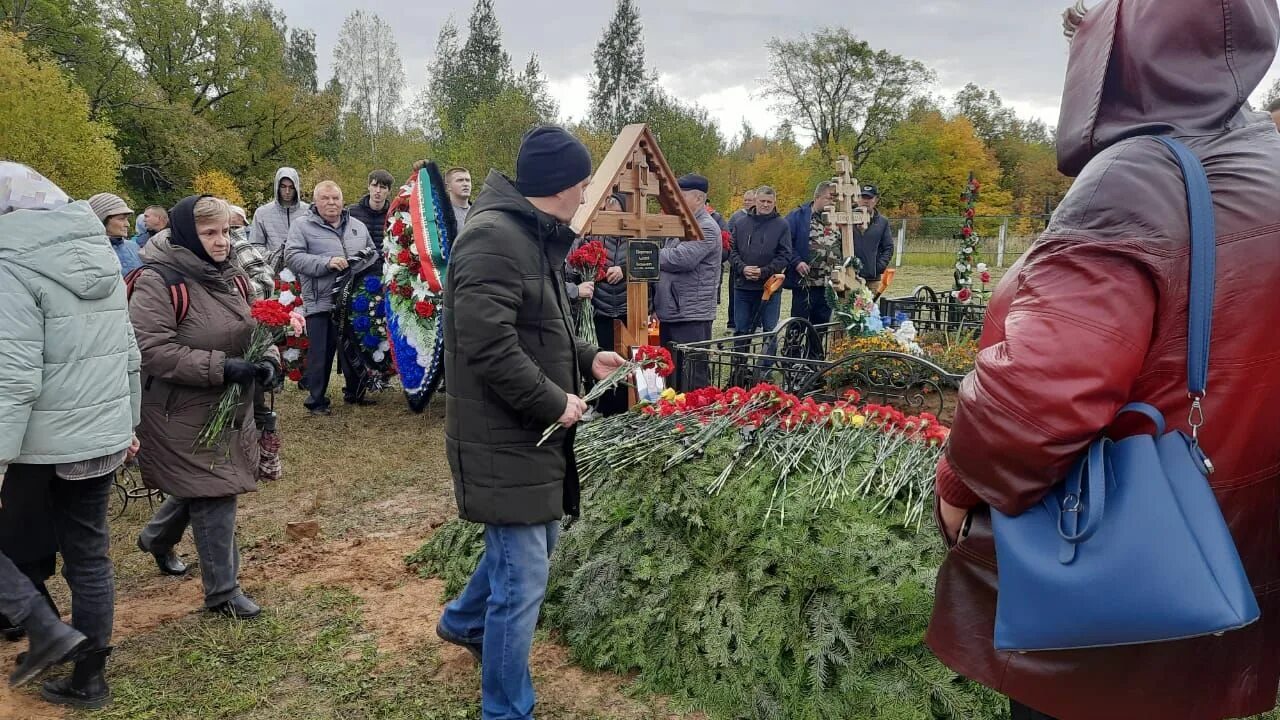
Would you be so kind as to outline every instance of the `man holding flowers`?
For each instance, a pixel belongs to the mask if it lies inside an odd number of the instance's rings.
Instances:
[[[446,444],[460,517],[486,525],[484,557],[463,593],[447,607],[436,629],[443,640],[465,647],[482,666],[482,717],[486,720],[532,718],[535,698],[527,662],[562,517],[578,514],[578,479],[573,450],[574,427],[588,407],[582,398],[584,373],[603,381],[627,366],[622,358],[577,338],[570,325],[570,305],[564,289],[564,266],[575,233],[566,225],[583,202],[591,171],[591,157],[581,142],[559,127],[536,127],[524,136],[518,155],[516,180],[492,170],[452,250],[445,297]],[[555,422],[565,429],[540,442],[544,429]]]

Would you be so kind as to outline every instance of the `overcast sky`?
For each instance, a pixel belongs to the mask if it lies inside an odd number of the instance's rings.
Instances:
[[[735,134],[745,117],[757,130],[771,130],[779,121],[757,89],[768,68],[767,41],[774,36],[792,38],[825,26],[844,26],[875,47],[920,60],[937,72],[935,93],[949,97],[970,81],[995,90],[1018,112],[1056,126],[1067,48],[1061,33],[1060,14],[1069,0],[898,0],[891,2],[826,3],[832,10],[822,15],[815,10],[824,3],[789,0],[636,0],[643,25],[647,63],[659,72],[661,85],[678,97],[706,107],[728,136]],[[494,6],[502,28],[504,45],[518,71],[532,52],[538,55],[564,119],[581,118],[586,109],[593,50],[614,11],[614,0],[495,0]],[[329,79],[333,48],[343,19],[358,7],[376,13],[393,26],[410,86],[404,97],[409,103],[425,83],[439,28],[451,15],[464,33],[474,0],[369,0],[319,3],[314,0],[273,0],[286,14],[289,25],[316,30],[321,86]],[[1259,92],[1264,91],[1278,72],[1274,68]]]

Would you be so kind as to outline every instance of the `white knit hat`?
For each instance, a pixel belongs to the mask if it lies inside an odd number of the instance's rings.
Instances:
[[[104,222],[107,218],[118,215],[130,215],[134,213],[120,196],[109,193],[99,193],[89,199],[90,206],[100,220]]]

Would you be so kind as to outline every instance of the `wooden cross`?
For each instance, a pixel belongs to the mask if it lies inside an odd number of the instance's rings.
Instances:
[[[854,241],[854,231],[856,227],[864,231],[870,225],[870,217],[866,209],[857,206],[856,202],[861,193],[859,181],[852,175],[853,166],[847,155],[841,155],[834,164],[838,173],[832,178],[835,207],[823,212],[823,219],[826,224],[836,226],[841,232],[843,257],[849,258],[855,256]],[[844,272],[833,273],[832,282],[837,293],[842,295],[859,281],[856,274],[851,268]]]
[[[627,300],[628,314],[626,323],[615,321],[615,350],[624,357],[630,357],[632,348],[648,344],[649,281],[657,279],[658,265],[657,250],[649,239],[679,238],[701,240],[701,231],[692,209],[688,207],[678,186],[678,181],[646,125],[634,124],[624,128],[594,174],[588,187],[586,201],[569,224],[579,236],[596,235],[628,237]],[[627,210],[623,212],[603,210],[605,199],[616,192],[627,197]],[[636,396],[632,389],[632,404]]]

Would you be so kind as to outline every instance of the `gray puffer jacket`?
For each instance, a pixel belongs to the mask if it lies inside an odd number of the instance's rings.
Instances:
[[[661,322],[703,322],[715,320],[722,259],[721,232],[719,226],[704,206],[694,211],[703,239],[695,241],[676,239],[669,240],[660,252],[660,277],[653,303],[656,315]]]
[[[368,230],[362,222],[352,219],[345,209],[336,228],[328,224],[312,206],[306,214],[293,225],[285,249],[285,263],[300,279],[305,316],[334,310],[334,290],[342,273],[328,267],[332,257],[346,257],[352,268],[352,276],[371,265],[377,258]],[[359,262],[352,258],[364,252],[365,258]]]
[[[307,214],[310,207],[308,203],[301,201],[301,187],[298,173],[294,168],[282,167],[276,172],[273,188],[273,201],[259,207],[254,213],[251,227],[250,242],[265,247],[265,255],[274,268],[279,266],[279,261],[293,224]],[[280,184],[286,178],[292,181],[296,193],[294,202],[287,205],[280,201]]]
[[[10,463],[49,465],[95,459],[129,447],[141,407],[140,354],[129,319],[125,287],[118,262],[98,218],[83,200],[54,210],[19,210],[0,216],[0,473]]]

